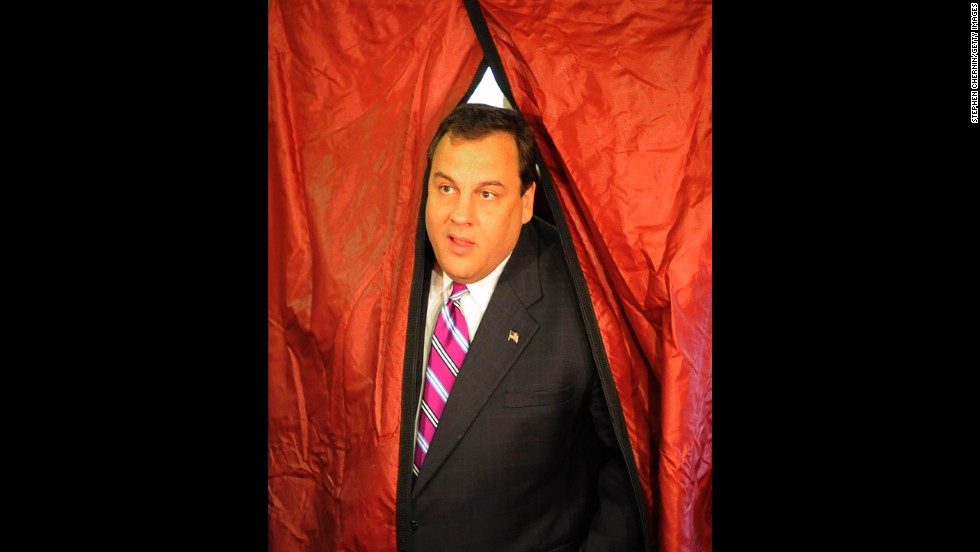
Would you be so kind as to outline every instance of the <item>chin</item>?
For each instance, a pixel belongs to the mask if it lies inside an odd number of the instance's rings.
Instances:
[[[445,270],[445,274],[451,279],[456,282],[464,283],[464,280],[470,280],[467,278],[465,273],[460,273],[458,272]]]
[[[458,270],[446,269],[444,266],[443,269],[444,273],[455,282],[464,283],[468,283],[473,280],[472,276],[474,272],[467,270]]]

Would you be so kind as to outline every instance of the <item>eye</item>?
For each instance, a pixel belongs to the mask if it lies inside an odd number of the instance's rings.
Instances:
[[[480,197],[484,199],[491,199],[496,196],[495,195],[494,193],[487,190],[482,190],[480,193]]]
[[[439,188],[440,192],[444,194],[449,194],[453,192],[453,188],[451,186],[447,185],[443,184],[445,185],[440,185]]]

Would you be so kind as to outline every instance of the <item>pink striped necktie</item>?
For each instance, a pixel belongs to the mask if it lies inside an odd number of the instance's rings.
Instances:
[[[431,342],[429,360],[426,368],[423,394],[419,419],[413,468],[413,473],[417,477],[436,430],[445,405],[469,346],[469,334],[467,324],[459,305],[459,298],[469,291],[465,285],[454,282],[449,300],[442,307],[436,321]]]

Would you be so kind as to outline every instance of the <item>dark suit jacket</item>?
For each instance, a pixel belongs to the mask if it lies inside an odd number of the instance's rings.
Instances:
[[[636,498],[610,419],[578,302],[555,228],[537,218],[525,225],[511,257],[500,278],[449,397],[419,476],[410,490],[410,529],[399,545],[413,551],[505,552],[587,550],[618,551],[643,550],[643,538]],[[401,465],[403,477],[411,477],[410,466]],[[420,362],[414,380],[421,383]],[[508,337],[516,331],[516,342]]]

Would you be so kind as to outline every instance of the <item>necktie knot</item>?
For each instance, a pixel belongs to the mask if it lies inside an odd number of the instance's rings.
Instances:
[[[468,287],[464,284],[454,282],[452,285],[452,289],[450,297],[454,301],[459,299],[464,293],[468,292]]]

